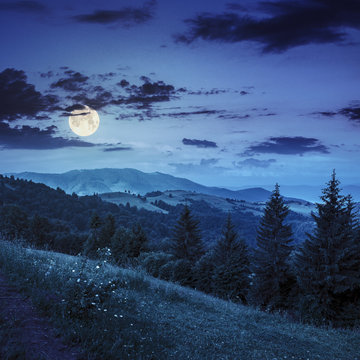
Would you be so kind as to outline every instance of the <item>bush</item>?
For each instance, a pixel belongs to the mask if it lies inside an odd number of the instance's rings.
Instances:
[[[151,275],[155,277],[159,277],[159,272],[161,267],[170,261],[174,258],[172,255],[164,253],[165,252],[153,252],[149,253],[146,253],[142,254],[139,260],[140,260],[140,265]]]

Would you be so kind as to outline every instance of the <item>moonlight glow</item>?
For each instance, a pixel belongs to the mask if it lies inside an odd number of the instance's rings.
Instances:
[[[72,111],[69,117],[69,125],[72,131],[76,134],[80,136],[87,136],[91,135],[95,133],[99,126],[100,121],[98,113],[93,109],[85,105],[83,109],[77,109]]]

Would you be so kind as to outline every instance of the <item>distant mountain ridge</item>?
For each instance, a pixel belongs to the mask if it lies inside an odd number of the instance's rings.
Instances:
[[[165,174],[159,172],[147,173],[134,169],[128,168],[121,169],[105,168],[104,169],[84,170],[74,170],[60,174],[28,172],[7,174],[20,178],[37,182],[43,183],[53,188],[59,187],[69,194],[74,192],[79,195],[91,195],[95,193],[105,193],[129,190],[134,193],[138,193],[142,195],[152,191],[181,190],[192,191],[200,193],[238,200],[244,200],[250,202],[268,201],[271,192],[262,188],[252,188],[241,190],[230,190],[225,188],[215,187],[209,187],[194,182],[187,179]]]

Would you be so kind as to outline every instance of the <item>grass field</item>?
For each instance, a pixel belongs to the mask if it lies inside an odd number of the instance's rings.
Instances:
[[[27,293],[38,308],[47,315],[69,344],[77,344],[98,359],[232,359],[281,360],[285,359],[308,360],[316,359],[327,360],[360,360],[360,332],[356,331],[319,328],[292,322],[280,315],[268,314],[252,308],[227,302],[204,294],[150,277],[140,271],[119,268],[103,262],[90,261],[83,258],[30,249],[0,241],[0,268],[2,273],[23,292]],[[0,321],[0,337],[4,337],[4,327]]]

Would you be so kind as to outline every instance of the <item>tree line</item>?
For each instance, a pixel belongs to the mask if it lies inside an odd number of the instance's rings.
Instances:
[[[212,248],[205,251],[199,230],[199,223],[192,215],[189,207],[185,206],[175,227],[169,247],[169,255],[164,254],[152,255],[145,259],[144,266],[154,274],[167,280],[173,280],[211,294],[234,301],[255,305],[264,310],[292,312],[299,319],[311,323],[344,327],[351,327],[360,325],[360,234],[358,221],[355,215],[353,202],[350,196],[344,196],[340,194],[339,182],[334,171],[321,197],[322,203],[316,204],[317,214],[312,214],[315,225],[314,231],[308,234],[305,242],[299,246],[294,247],[292,228],[286,221],[289,211],[277,185],[266,205],[257,232],[256,245],[255,249],[249,249],[244,240],[238,237],[229,213],[220,238]]]
[[[265,207],[264,213],[257,228],[256,247],[251,247],[236,231],[235,222],[229,212],[223,227],[221,235],[210,247],[205,244],[199,221],[193,214],[194,210],[188,206],[176,206],[178,218],[172,227],[166,222],[163,214],[151,214],[155,218],[147,216],[149,212],[137,211],[133,215],[131,209],[102,202],[97,196],[80,198],[75,195],[67,195],[60,189],[54,190],[45,186],[11,178],[1,178],[0,191],[3,195],[0,204],[0,231],[3,237],[10,239],[25,238],[36,246],[75,254],[81,252],[87,256],[93,258],[111,254],[111,260],[118,264],[129,264],[141,266],[152,275],[169,281],[173,281],[228,300],[254,305],[266,311],[287,311],[301,320],[313,323],[347,327],[360,325],[360,232],[351,197],[340,195],[339,182],[334,171],[321,196],[322,203],[317,205],[317,214],[311,214],[316,227],[299,246],[295,240],[292,227],[288,220],[290,211],[286,205],[277,184]],[[171,227],[167,230],[171,235],[162,242],[162,251],[156,251],[149,240],[147,228],[142,227],[144,218],[155,227]],[[52,205],[51,211],[55,219],[43,216],[42,209],[48,211],[50,201]],[[218,217],[211,217],[211,229],[221,226]],[[23,194],[15,191],[20,182],[22,186]],[[131,222],[123,222],[130,214],[134,216]],[[35,204],[40,214],[31,212]],[[69,216],[79,224],[66,221]],[[84,225],[84,218],[91,219],[89,224]],[[51,201],[43,194],[51,196]],[[78,227],[85,229],[79,232]]]

